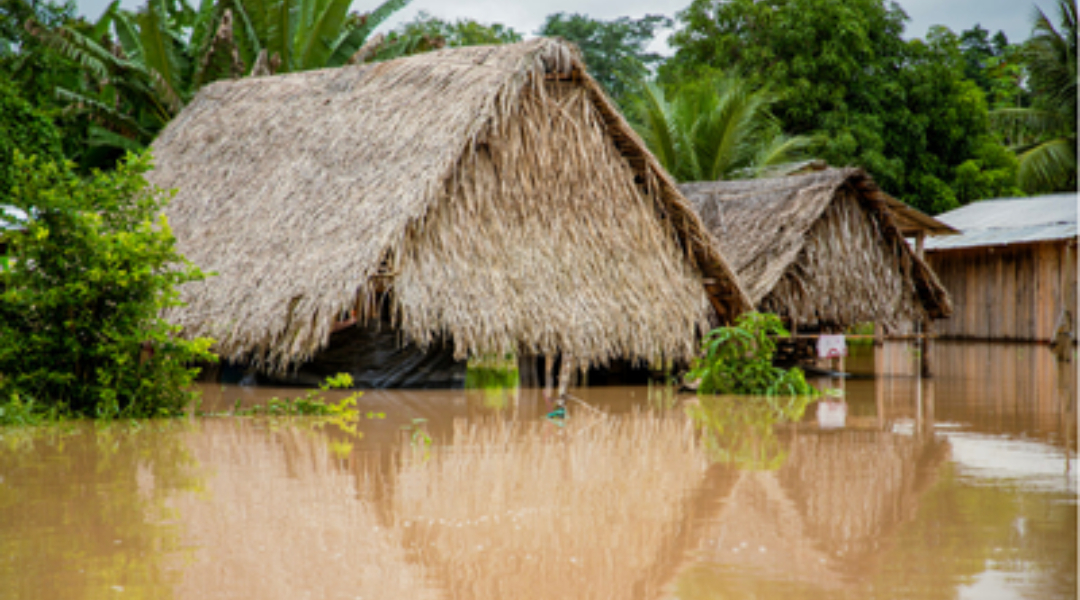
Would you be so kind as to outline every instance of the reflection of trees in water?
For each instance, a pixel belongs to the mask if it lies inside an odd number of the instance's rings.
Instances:
[[[166,568],[164,555],[185,556],[180,529],[170,519],[166,499],[177,492],[201,489],[201,472],[182,438],[189,425],[180,421],[151,421],[140,424],[76,425],[73,430],[47,428],[3,431],[0,440],[0,562],[0,596],[19,598],[90,598],[114,596],[121,590],[126,598],[169,598],[179,574]]]
[[[687,413],[699,428],[703,445],[711,460],[750,470],[775,470],[784,463],[787,453],[776,434],[775,427],[778,423],[796,422],[802,417],[810,397],[743,397],[701,396],[687,407]]]

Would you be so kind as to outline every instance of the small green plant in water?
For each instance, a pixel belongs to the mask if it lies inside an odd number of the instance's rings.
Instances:
[[[410,440],[410,444],[415,448],[427,449],[433,444],[433,440],[426,430],[426,419],[422,418],[414,418],[411,425],[403,425],[402,430],[409,434]]]
[[[776,349],[774,337],[784,337],[790,335],[776,314],[751,312],[740,316],[734,326],[720,327],[710,332],[703,342],[701,358],[697,359],[686,378],[699,381],[698,393],[702,395],[726,394],[776,396],[814,396],[818,394],[817,390],[808,384],[801,369],[795,368],[786,370],[772,365]]]
[[[347,373],[339,373],[320,384],[318,389],[310,391],[302,397],[281,399],[276,397],[272,398],[264,405],[257,405],[247,408],[240,407],[240,399],[237,400],[233,410],[233,415],[244,416],[322,416],[339,417],[355,421],[360,417],[356,408],[357,400],[363,392],[357,392],[337,402],[327,402],[322,394],[332,389],[347,389],[353,386],[352,376]],[[368,418],[385,418],[384,413],[368,413]]]

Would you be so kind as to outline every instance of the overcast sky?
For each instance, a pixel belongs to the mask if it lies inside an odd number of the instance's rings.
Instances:
[[[383,29],[411,19],[420,11],[451,20],[465,17],[484,22],[497,22],[505,24],[526,35],[534,34],[548,14],[562,11],[584,13],[596,19],[610,19],[622,16],[639,17],[653,12],[671,16],[689,4],[691,0],[537,0],[524,2],[509,0],[414,0],[407,8],[399,12]],[[1034,0],[900,0],[899,3],[911,19],[906,28],[906,38],[923,37],[931,25],[944,24],[957,33],[978,23],[993,33],[1000,29],[1014,42],[1025,40],[1029,36]],[[76,0],[81,13],[93,19],[98,18],[110,0]],[[353,10],[362,12],[377,5],[379,0],[354,0]],[[125,8],[134,8],[144,4],[146,0],[121,0]],[[1052,0],[1037,0],[1046,11],[1052,8]]]

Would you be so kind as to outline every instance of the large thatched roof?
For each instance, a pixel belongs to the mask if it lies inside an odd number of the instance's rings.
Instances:
[[[842,325],[871,321],[894,325],[903,320],[926,316],[941,318],[951,314],[951,300],[933,272],[905,241],[885,198],[871,178],[861,169],[828,169],[801,175],[758,180],[687,183],[679,187],[692,202],[759,308],[793,317],[798,322],[822,321]]]
[[[365,312],[378,293],[387,289],[395,320],[407,337],[424,345],[443,335],[453,339],[458,356],[523,350],[538,353],[568,352],[585,360],[687,358],[710,317],[710,302],[730,316],[752,306],[699,220],[673,183],[594,82],[573,49],[545,38],[514,45],[453,49],[371,65],[217,83],[204,88],[153,144],[157,163],[151,182],[180,190],[167,211],[181,251],[195,264],[218,275],[180,290],[188,306],[170,315],[188,334],[214,337],[219,352],[230,359],[251,356],[277,367],[309,357],[326,343],[331,327],[342,311],[358,305]]]

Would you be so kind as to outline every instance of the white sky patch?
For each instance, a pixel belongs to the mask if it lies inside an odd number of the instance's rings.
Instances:
[[[639,18],[647,14],[663,14],[671,17],[690,4],[689,0],[550,0],[523,2],[503,0],[416,0],[396,14],[383,28],[388,29],[413,19],[421,10],[447,20],[470,18],[485,23],[502,23],[528,36],[534,35],[547,15],[559,12],[582,13],[598,19],[608,20],[623,16]],[[944,24],[957,33],[978,23],[993,33],[1001,28],[1013,43],[1026,39],[1030,33],[1031,16],[1036,2],[1052,15],[1053,2],[1046,0],[903,0],[898,2],[911,18],[907,25],[905,38],[924,37],[931,25]],[[97,19],[108,5],[109,0],[82,0],[77,3],[79,13],[91,19]],[[375,0],[355,0],[352,9],[361,12],[379,5]],[[120,0],[123,7],[133,9],[145,4],[145,0]],[[666,39],[670,32],[661,32],[660,38]],[[661,51],[659,39],[653,50]]]

